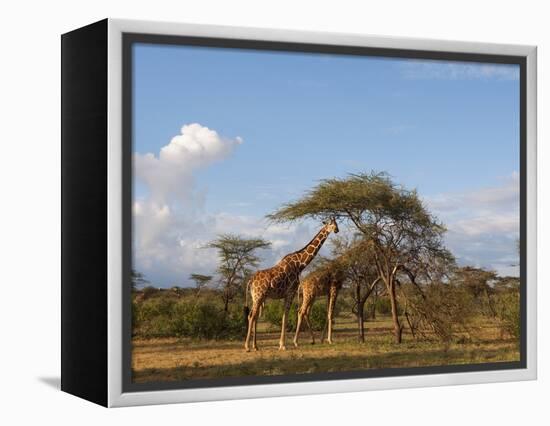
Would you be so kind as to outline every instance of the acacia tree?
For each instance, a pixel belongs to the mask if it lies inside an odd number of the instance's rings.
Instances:
[[[333,239],[333,254],[337,256],[334,262],[342,269],[351,287],[351,292],[354,303],[352,307],[352,312],[356,317],[358,328],[358,338],[359,342],[364,343],[365,339],[364,318],[364,310],[366,302],[371,295],[376,290],[380,280],[378,273],[373,260],[373,252],[370,244],[364,238],[360,237],[349,241],[343,238]]]
[[[259,265],[260,259],[254,252],[258,249],[265,249],[270,247],[271,243],[260,238],[254,239],[248,239],[237,235],[229,234],[224,234],[207,244],[204,248],[209,248],[216,249],[219,261],[219,265],[217,269],[220,279],[220,283],[222,290],[222,298],[224,305],[224,311],[228,312],[229,304],[243,288],[247,278],[251,273],[253,269]]]
[[[478,303],[483,304],[483,300],[484,298],[491,316],[496,316],[496,312],[492,297],[495,290],[493,286],[499,281],[497,274],[495,272],[469,266],[455,269],[454,279],[457,284],[463,286],[474,298]]]
[[[192,273],[189,277],[191,280],[195,282],[196,288],[197,289],[196,296],[198,297],[202,289],[206,286],[211,282],[213,278],[211,275],[207,275]]]
[[[385,286],[391,305],[395,342],[401,343],[402,327],[399,319],[396,292],[397,276],[403,272],[417,270],[426,259],[442,258],[447,261],[453,258],[450,252],[443,247],[442,237],[446,229],[436,218],[429,213],[415,191],[408,190],[393,183],[388,174],[372,172],[361,174],[352,174],[345,178],[323,180],[299,200],[286,204],[268,217],[275,221],[292,221],[304,218],[325,218],[331,216],[350,222],[372,247],[373,259],[379,276]]]

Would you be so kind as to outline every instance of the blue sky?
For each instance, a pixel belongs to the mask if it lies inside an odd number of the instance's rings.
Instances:
[[[136,219],[135,224],[134,264],[159,285],[187,285],[189,272],[206,272],[212,268],[199,244],[219,232],[261,233],[277,242],[265,258],[266,266],[287,250],[299,248],[315,230],[316,224],[306,223],[281,229],[262,221],[264,216],[284,203],[294,199],[321,179],[370,170],[388,171],[396,181],[410,188],[417,188],[430,207],[450,227],[449,244],[461,262],[496,269],[503,273],[515,273],[505,266],[514,262],[514,241],[517,237],[519,150],[519,71],[518,66],[294,53],[139,44],[134,46],[134,130]],[[203,150],[195,162],[184,156],[159,158],[161,149],[172,143],[171,154],[190,143],[200,146],[205,139],[215,151]],[[165,172],[165,164],[176,167],[173,173]]]

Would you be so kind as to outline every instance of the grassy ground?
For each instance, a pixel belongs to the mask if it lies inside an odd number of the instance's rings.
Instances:
[[[133,343],[133,378],[136,383],[241,376],[274,375],[346,371],[378,368],[431,366],[511,361],[519,361],[519,350],[515,340],[503,334],[497,324],[484,319],[473,326],[469,334],[448,345],[432,340],[416,341],[405,330],[402,345],[394,344],[390,333],[391,323],[388,317],[366,322],[366,344],[357,343],[356,326],[352,316],[341,316],[336,319],[333,345],[319,343],[319,333],[316,333],[317,344],[311,346],[308,332],[301,332],[299,348],[295,348],[292,343],[293,333],[287,333],[287,351],[278,351],[279,333],[264,323],[259,323],[258,344],[260,351],[245,353],[242,341],[194,341],[187,339],[166,338],[160,339],[136,339]]]

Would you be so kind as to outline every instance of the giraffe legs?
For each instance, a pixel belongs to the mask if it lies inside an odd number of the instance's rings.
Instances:
[[[333,316],[336,300],[337,294],[336,290],[335,290],[331,288],[330,294],[329,295],[329,299],[327,313],[327,324],[328,330],[327,341],[329,344],[333,344],[332,337]]]
[[[307,326],[311,334],[312,340],[312,345],[314,342],[314,337],[310,322],[309,321],[309,315],[311,308],[311,306],[314,300],[306,295],[304,295],[303,299],[302,304],[298,313],[298,316],[296,330],[294,338],[294,345],[298,348],[298,340],[301,329],[302,322],[305,320]]]
[[[294,296],[294,294],[290,295],[287,295],[284,302],[284,310],[282,320],[281,334],[280,339],[279,346],[279,350],[286,350],[286,331],[287,321],[291,304]]]
[[[301,307],[298,313],[298,315],[296,328],[295,335],[293,341],[295,347],[298,347],[298,339],[302,321],[303,316],[302,309]]]
[[[311,343],[312,345],[315,344],[315,339],[313,329],[310,322],[310,319],[311,305],[310,305],[305,315],[305,321],[308,328],[310,332],[311,338]]]
[[[321,343],[324,343],[326,336],[327,338],[328,322],[328,314],[330,306],[330,292],[327,296],[326,310],[327,314],[327,319],[324,324],[321,336]]]
[[[257,343],[257,325],[258,319],[261,313],[262,309],[261,306],[258,312],[258,313],[258,314],[255,320],[254,319],[253,330],[253,337],[252,348],[255,352],[256,351],[258,350]]]
[[[333,319],[334,310],[336,301],[337,293],[337,288],[330,288],[329,292],[327,296],[327,320],[322,333],[321,342],[325,341],[325,335],[328,343],[331,344],[333,343],[332,337]]]
[[[253,301],[253,306],[248,318],[248,327],[246,339],[244,348],[245,347],[246,352],[250,351],[249,346],[251,336],[252,332],[254,333],[252,347],[255,350],[257,350],[256,335],[256,329],[261,303],[257,303],[257,301]]]

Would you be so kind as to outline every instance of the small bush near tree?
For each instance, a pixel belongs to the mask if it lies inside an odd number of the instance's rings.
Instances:
[[[268,300],[263,309],[262,315],[269,324],[275,328],[280,328],[282,324],[282,319],[284,308],[284,302],[281,300]],[[287,318],[287,331],[295,330],[296,325],[297,321],[297,310],[298,308],[296,303],[292,303],[289,313],[289,318]]]
[[[387,298],[379,298],[375,303],[375,308],[377,313],[383,315],[387,315],[391,314],[391,303],[389,299]]]
[[[266,303],[263,314],[266,321],[274,328],[280,328],[282,324],[282,318],[284,307],[283,300],[273,300]],[[326,300],[318,300],[312,306],[310,314],[310,322],[314,331],[322,331],[326,325],[327,315]],[[296,303],[293,303],[290,308],[289,317],[287,320],[287,331],[295,331],[297,322],[297,315],[299,307]],[[334,316],[336,317],[340,311],[338,303],[337,302],[334,312]],[[307,326],[303,322],[302,330],[305,330]]]

